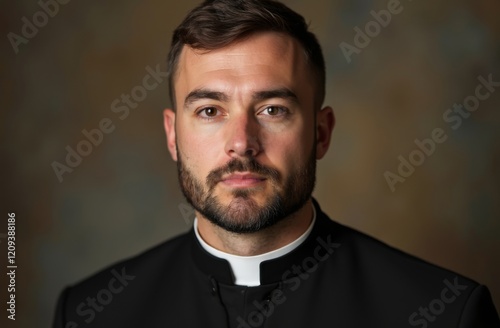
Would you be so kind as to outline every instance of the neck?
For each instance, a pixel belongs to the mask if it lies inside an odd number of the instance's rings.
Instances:
[[[197,212],[196,213],[198,220],[198,232],[206,243],[215,248],[223,252],[240,256],[254,256],[269,252],[280,248],[294,241],[306,231],[310,224],[313,216],[312,201],[308,200],[305,205],[296,212],[289,216],[281,220],[276,224],[261,231],[242,234],[230,232],[214,224]]]

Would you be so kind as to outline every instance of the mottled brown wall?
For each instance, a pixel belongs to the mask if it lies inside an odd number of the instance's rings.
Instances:
[[[125,118],[111,109],[112,102],[141,83],[148,67],[165,69],[164,62],[173,28],[198,1],[70,1],[15,53],[7,37],[9,31],[21,35],[24,15],[30,20],[41,9],[35,0],[1,3],[1,129],[1,223],[6,221],[8,212],[16,211],[18,244],[18,312],[15,327],[48,327],[57,295],[65,285],[73,283],[112,262],[139,252],[189,228],[191,217],[184,217],[179,209],[185,203],[178,189],[175,167],[166,150],[162,124],[162,109],[169,105],[166,80],[153,90]],[[323,45],[328,67],[327,102],[334,107],[337,121],[329,154],[319,163],[316,196],[325,211],[336,220],[372,235],[396,247],[482,282],[490,287],[496,304],[500,308],[500,186],[499,165],[500,87],[455,129],[442,118],[445,111],[474,93],[480,75],[500,82],[500,4],[494,0],[465,1],[401,1],[402,11],[348,62],[339,46],[343,42],[354,44],[355,26],[362,28],[373,19],[369,11],[387,9],[388,1],[348,0],[284,1],[305,16]],[[74,148],[84,137],[81,131],[97,128],[100,121],[107,118],[115,127],[72,172],[64,174],[60,183],[50,165],[55,161],[64,163],[68,145]],[[436,127],[448,136],[403,183],[397,183],[392,193],[384,177],[386,171],[397,172],[398,156],[408,157],[417,147],[413,140],[429,138]],[[3,304],[7,296],[5,275],[0,272],[0,296]],[[1,271],[5,266],[5,239],[0,239]],[[5,327],[5,309],[2,304],[0,326]],[[0,223],[0,234],[6,232],[6,224]]]

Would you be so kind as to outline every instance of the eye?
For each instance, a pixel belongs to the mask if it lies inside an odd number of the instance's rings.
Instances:
[[[207,107],[202,109],[196,114],[204,118],[212,118],[217,116],[218,112],[217,108],[213,107]]]
[[[288,111],[286,108],[278,106],[267,106],[263,111],[264,114],[271,116],[276,116],[285,115]]]

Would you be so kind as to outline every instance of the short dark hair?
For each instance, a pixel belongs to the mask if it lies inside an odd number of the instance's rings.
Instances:
[[[304,18],[280,2],[269,0],[206,0],[190,12],[174,32],[167,63],[168,67],[169,93],[173,107],[176,108],[175,99],[174,79],[183,45],[186,45],[194,49],[199,49],[208,51],[222,48],[251,35],[258,32],[280,32],[288,35],[298,40],[304,49],[308,61],[315,72],[318,90],[316,98],[320,107],[323,102],[325,94],[325,64],[321,48],[314,34],[310,32]]]

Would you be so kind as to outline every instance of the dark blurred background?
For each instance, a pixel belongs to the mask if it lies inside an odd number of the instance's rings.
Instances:
[[[50,327],[57,296],[65,285],[72,284],[115,261],[133,255],[190,228],[192,217],[178,188],[176,169],[166,150],[161,111],[169,105],[166,80],[146,92],[140,86],[149,69],[164,71],[172,30],[198,1],[123,1],[74,1],[50,7],[51,18],[36,1],[2,1],[0,28],[2,35],[0,136],[1,144],[0,281],[1,327]],[[500,3],[495,0],[417,1],[403,0],[385,27],[376,24],[372,11],[387,10],[393,1],[348,0],[289,0],[284,2],[307,18],[322,44],[328,67],[327,104],[333,105],[337,120],[330,152],[319,164],[315,196],[331,218],[369,234],[393,246],[488,285],[496,305],[500,309],[500,148],[500,87],[494,87],[488,99],[479,101],[479,107],[461,121],[446,122],[443,117],[447,110],[467,99],[472,104],[479,77],[500,81]],[[7,281],[5,276],[7,215],[15,211],[17,220],[17,321],[6,320]],[[388,171],[398,175],[399,155],[408,160],[411,151],[418,150],[414,140],[430,138],[435,128],[441,128],[447,136],[413,173],[391,190],[383,174]],[[66,165],[67,145],[75,151],[80,143],[80,151],[89,153],[73,169],[55,176],[54,162]],[[341,50],[341,42],[355,47],[355,27],[371,29],[369,44],[346,57]],[[82,131],[96,129],[103,119],[111,125],[99,144],[90,148]],[[132,92],[136,95],[127,117],[117,109],[115,100]],[[34,20],[41,27],[28,28]]]

